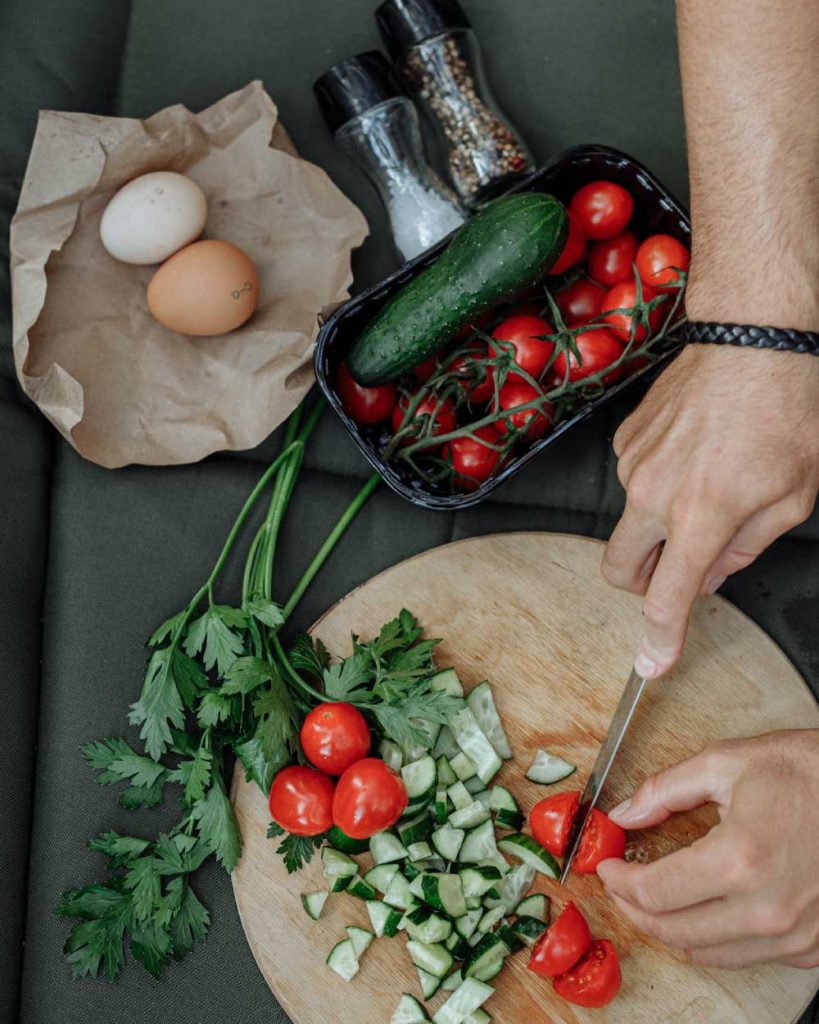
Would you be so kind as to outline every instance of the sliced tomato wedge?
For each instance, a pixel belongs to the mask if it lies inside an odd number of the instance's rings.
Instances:
[[[553,855],[560,857],[565,853],[572,822],[578,810],[580,794],[575,790],[548,797],[538,802],[533,808],[530,815],[530,825],[534,838]]]
[[[577,853],[572,864],[572,870],[579,873],[588,874],[596,874],[597,867],[603,860],[624,857],[626,845],[626,833],[603,812],[594,807],[584,829]]]
[[[527,966],[533,972],[547,978],[554,978],[565,973],[579,960],[590,947],[591,937],[589,927],[584,917],[573,902],[569,901],[561,913],[536,944]]]
[[[596,940],[590,944],[585,955],[564,973],[554,979],[553,984],[555,992],[564,1000],[575,1005],[590,1008],[601,1008],[611,1003],[618,993],[622,982],[618,956],[612,942],[605,940]]]

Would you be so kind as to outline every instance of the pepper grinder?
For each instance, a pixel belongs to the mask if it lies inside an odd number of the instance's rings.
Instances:
[[[485,75],[478,40],[458,0],[386,0],[376,9],[376,18],[389,53],[402,77],[437,129],[443,148],[450,178],[462,200],[472,208],[510,187],[514,180],[535,169],[532,157],[519,135],[496,104]]]
[[[388,212],[394,241],[401,256],[407,260],[421,253],[463,223],[467,215],[457,197],[430,168],[425,159],[418,115],[413,103],[404,93],[387,59],[378,51],[367,51],[336,64],[313,84],[324,117],[337,145],[361,169],[377,190]]]

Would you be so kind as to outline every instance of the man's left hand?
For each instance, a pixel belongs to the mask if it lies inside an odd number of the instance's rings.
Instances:
[[[648,778],[629,800],[609,813],[611,818],[626,829],[643,829],[663,823],[671,814],[715,802],[721,822],[695,844],[646,865],[616,860],[605,860],[597,870],[617,906],[642,931],[670,946],[683,948],[693,963],[727,968],[772,962],[803,968],[819,967],[819,730],[799,730],[718,743],[682,763]]]

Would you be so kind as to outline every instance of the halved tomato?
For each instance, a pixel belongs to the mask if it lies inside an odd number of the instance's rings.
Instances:
[[[529,970],[544,977],[553,978],[569,970],[587,951],[591,943],[591,934],[586,920],[573,902],[569,901],[559,916],[537,942],[527,966]]]
[[[538,802],[533,808],[530,815],[530,825],[534,838],[553,855],[559,857],[565,854],[572,822],[578,810],[580,794],[576,790],[553,795]]]
[[[572,864],[572,870],[586,874],[595,874],[598,864],[607,858],[624,858],[626,844],[626,833],[622,828],[608,818],[606,814],[594,807],[585,826],[577,853]]]
[[[591,1008],[601,1008],[609,1004],[617,995],[621,987],[622,980],[617,953],[612,943],[606,939],[592,942],[584,956],[561,976],[555,978],[553,984],[555,992],[564,1000],[575,1005]]]

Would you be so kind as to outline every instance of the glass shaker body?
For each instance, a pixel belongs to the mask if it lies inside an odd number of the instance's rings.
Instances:
[[[411,101],[405,97],[394,97],[376,105],[338,128],[334,137],[340,148],[364,173],[378,191],[389,215],[395,245],[404,259],[410,259],[427,249],[464,222],[466,214],[454,193],[438,178],[425,162],[418,115]]]
[[[398,63],[399,71],[436,127],[444,148],[448,173],[457,192],[465,203],[474,206],[509,187],[514,179],[535,169],[532,157],[518,134],[500,111],[487,83],[478,42],[472,28],[458,27],[418,42],[403,53]]]

